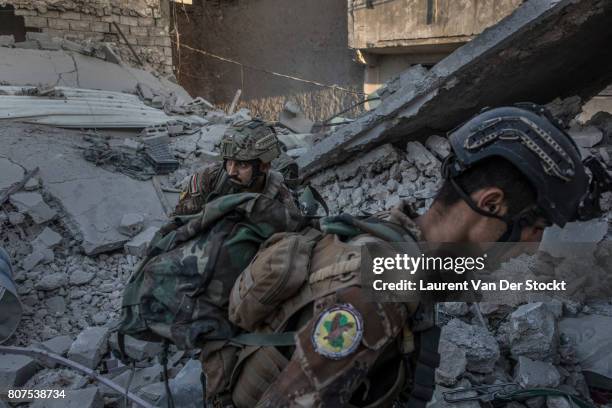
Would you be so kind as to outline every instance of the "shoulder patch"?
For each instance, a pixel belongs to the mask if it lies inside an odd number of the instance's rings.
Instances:
[[[341,304],[329,308],[323,311],[319,316],[314,326],[311,338],[315,351],[319,354],[327,358],[334,359],[341,359],[353,353],[359,345],[363,336],[363,322],[361,314],[350,304]]]

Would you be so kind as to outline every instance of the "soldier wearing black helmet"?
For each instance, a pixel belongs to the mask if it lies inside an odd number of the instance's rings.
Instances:
[[[174,214],[180,216],[198,213],[206,203],[218,197],[228,194],[246,192],[257,192],[280,200],[284,204],[295,207],[293,196],[285,184],[281,174],[271,169],[271,164],[281,153],[280,147],[274,128],[260,120],[254,119],[237,123],[228,128],[221,141],[221,161],[208,166],[191,176],[187,186],[182,192]]]
[[[415,326],[415,322],[432,322],[416,312],[423,306],[413,303],[378,303],[365,301],[361,290],[360,269],[350,270],[351,258],[359,255],[359,246],[366,242],[403,241],[415,243],[420,241],[465,243],[539,241],[546,226],[553,224],[563,226],[577,217],[580,204],[588,191],[588,179],[577,148],[569,136],[556,126],[553,119],[539,106],[530,104],[484,111],[449,133],[452,154],[443,165],[444,184],[431,207],[424,215],[417,216],[406,203],[368,219],[358,219],[347,214],[323,219],[320,224],[327,235],[318,242],[336,245],[334,251],[314,250],[316,256],[308,263],[321,268],[309,271],[309,282],[293,296],[280,303],[261,325],[278,334],[288,328],[275,322],[294,322],[295,346],[290,353],[271,347],[262,347],[239,361],[241,365],[233,370],[236,379],[231,388],[232,401],[235,406],[282,407],[311,406],[390,407],[400,394],[408,399],[408,406],[424,408],[432,395],[435,384],[433,376],[438,362],[436,328],[432,324]],[[405,365],[410,359],[416,366],[410,387],[405,377]],[[273,371],[257,363],[266,356],[276,356]],[[420,346],[415,349],[414,335],[420,336]]]

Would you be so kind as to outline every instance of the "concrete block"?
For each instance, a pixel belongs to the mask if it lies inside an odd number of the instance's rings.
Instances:
[[[104,402],[103,397],[98,388],[99,387],[91,386],[83,389],[66,390],[66,397],[57,399],[38,399],[29,407],[33,408],[104,408]]]
[[[60,244],[62,237],[61,235],[46,226],[41,233],[32,241],[32,246],[37,246],[43,248],[53,248]]]
[[[68,283],[68,279],[66,274],[59,272],[55,273],[47,274],[42,274],[39,279],[35,284],[35,289],[43,291],[49,291],[57,289],[63,287]]]
[[[81,18],[81,14],[77,12],[68,11],[63,13],[62,12],[61,18],[67,20],[80,20]]]
[[[511,330],[510,335],[511,355],[517,360],[520,356],[525,356],[535,360],[545,360],[553,358],[556,352],[558,341],[558,331],[555,317],[549,308],[542,302],[524,304],[517,309],[510,315],[510,326]]]
[[[153,366],[140,369],[137,369],[134,374],[130,386],[130,392],[137,392],[144,386],[155,383],[161,380],[162,365],[158,364],[153,365]],[[131,370],[128,370],[114,377],[112,381],[126,388],[131,374]],[[105,386],[101,386],[101,391],[104,395],[111,396],[120,396],[116,391]],[[176,404],[179,408],[181,405]]]
[[[69,30],[70,28],[70,24],[69,20],[64,20],[60,18],[50,18],[49,21],[49,28],[52,28],[56,30]]]
[[[154,26],[155,22],[155,20],[151,17],[141,17],[139,18],[138,19],[138,25],[144,27],[149,27]]]
[[[87,284],[88,283],[95,278],[95,273],[87,272],[84,271],[79,269],[79,270],[74,271],[70,276],[69,282],[72,285],[78,286]]]
[[[68,352],[68,358],[73,360],[90,368],[91,369],[95,369],[108,348],[107,341],[110,329],[102,327],[90,327],[81,332],[71,346]]]
[[[149,27],[148,30],[148,35],[151,37],[161,37],[168,36],[168,31],[164,28],[166,27]]]
[[[48,26],[47,19],[48,18],[33,16],[24,16],[24,21],[25,27],[40,28],[45,28]]]
[[[425,141],[425,146],[436,155],[438,159],[442,160],[446,158],[450,154],[451,150],[450,144],[446,138],[436,135],[432,135]]]
[[[559,372],[552,364],[547,362],[535,361],[523,356],[518,358],[518,363],[515,368],[515,380],[524,388],[555,388],[560,384],[561,376]]]
[[[35,246],[32,253],[25,257],[22,262],[22,268],[27,271],[30,271],[39,264],[52,262],[54,259],[54,255],[53,251],[48,248],[40,248]]]
[[[436,383],[447,386],[455,385],[459,377],[464,374],[467,366],[466,352],[454,344],[446,340],[441,340],[439,344],[439,352],[441,357],[440,364],[435,373]]]
[[[91,29],[91,25],[89,21],[85,21],[82,20],[78,21],[70,21],[69,24],[70,30],[77,31],[90,31]]]
[[[120,16],[120,23],[124,25],[131,26],[138,26],[138,18],[134,17],[126,16]]]
[[[167,35],[163,35],[165,36],[155,37],[154,38],[154,45],[168,47],[172,45],[170,37]]]
[[[38,41],[22,41],[24,42],[19,42],[15,43],[15,48],[27,49],[31,49],[36,50],[40,49],[40,45],[39,45]]]
[[[38,365],[32,358],[20,355],[0,354],[0,393],[6,391],[10,388],[19,387],[26,383],[38,370]]]
[[[10,202],[19,209],[20,212],[28,214],[32,218],[35,223],[40,224],[51,220],[57,215],[56,211],[50,208],[39,193],[31,192],[15,193],[10,197]]]
[[[139,361],[157,356],[161,352],[162,348],[161,343],[142,341],[126,335],[125,340],[125,350],[128,356]],[[114,332],[109,339],[110,347],[114,350],[119,350],[117,336]]]
[[[38,14],[39,13],[35,10],[23,9],[17,9],[13,11],[16,16],[37,16]]]
[[[149,244],[159,229],[158,227],[152,226],[137,235],[130,241],[125,244],[124,248],[127,253],[135,256],[142,257],[146,255],[146,251]]]
[[[96,32],[105,33],[110,33],[110,24],[107,22],[93,22],[92,21],[91,26],[92,31]]]
[[[131,26],[130,28],[130,32],[132,35],[139,36],[148,36],[148,30],[146,27],[136,26]]]
[[[467,363],[466,368],[470,371],[486,374],[494,371],[495,364],[499,358],[500,354],[499,346],[496,340],[489,331],[482,327],[468,324],[458,319],[453,319],[447,325],[442,328],[442,333],[441,338],[454,344],[465,352]]]
[[[61,335],[63,336],[58,336],[40,343],[35,344],[34,347],[52,353],[57,354],[61,356],[65,356],[74,340],[70,336],[66,335]],[[59,365],[56,363],[48,362],[50,363],[42,363],[48,368],[57,368]]]

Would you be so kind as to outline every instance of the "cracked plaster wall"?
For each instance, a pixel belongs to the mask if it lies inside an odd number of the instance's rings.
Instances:
[[[43,31],[54,37],[80,41],[89,40],[113,43],[118,45],[122,59],[135,64],[135,59],[113,24],[116,23],[136,52],[143,61],[159,72],[167,74],[172,74],[172,52],[169,31],[169,13],[167,0],[38,0],[34,1],[18,0],[0,0],[0,5],[14,5],[15,15],[24,17],[26,31]]]

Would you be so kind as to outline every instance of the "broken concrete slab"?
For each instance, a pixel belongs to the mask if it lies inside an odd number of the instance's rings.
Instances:
[[[296,102],[288,101],[285,105],[279,116],[279,123],[296,133],[311,133],[314,122],[306,117]]]
[[[70,275],[69,281],[71,285],[80,286],[80,285],[84,285],[88,283],[95,278],[95,273],[91,272],[86,272],[80,269],[75,271]]]
[[[52,250],[48,248],[42,248],[34,246],[33,252],[24,258],[22,262],[22,268],[27,271],[30,271],[40,263],[48,263],[54,261],[54,254]]]
[[[511,354],[513,358],[517,359],[521,356],[525,356],[535,360],[548,361],[554,357],[557,349],[558,341],[558,331],[554,314],[548,306],[542,302],[528,303],[517,308],[510,316],[510,340]]]
[[[38,369],[37,363],[30,357],[20,355],[0,354],[0,393],[5,392],[10,388],[19,387],[26,383],[30,377],[34,375]]]
[[[39,399],[34,401],[30,406],[32,408],[104,408],[104,401],[102,395],[97,387],[91,386],[83,389],[70,390],[65,392],[66,396],[65,398],[51,399]]]
[[[455,318],[442,328],[441,338],[454,344],[465,352],[467,363],[467,370],[484,374],[493,372],[496,363],[500,356],[500,350],[497,342],[493,336],[484,327],[467,324],[461,320]]]
[[[74,235],[81,238],[81,245],[86,254],[91,255],[120,248],[128,239],[116,230],[122,216],[127,213],[142,213],[150,225],[162,225],[167,218],[151,183],[139,181],[122,174],[109,172],[85,160],[79,148],[88,146],[81,140],[84,133],[68,130],[11,123],[0,128],[0,137],[4,142],[0,147],[0,156],[8,157],[27,168],[39,166],[39,174],[48,192],[59,202],[66,213],[62,218]],[[37,193],[17,193],[21,194],[39,194]],[[27,137],[23,136],[28,130]]]
[[[155,383],[161,380],[162,367],[159,363],[152,366],[140,369],[136,369],[130,383],[130,392],[136,392],[146,385]],[[123,387],[126,387],[132,376],[131,370],[128,370],[114,377],[112,381]],[[101,391],[104,395],[111,396],[117,396],[122,395],[116,391],[106,386],[102,386]]]
[[[459,377],[465,373],[467,362],[465,351],[454,344],[446,340],[441,340],[439,344],[440,362],[435,374],[436,383],[446,386],[451,386],[455,385]]]
[[[175,405],[184,408],[196,408],[202,406],[202,384],[200,380],[201,371],[201,363],[197,360],[191,360],[188,361],[178,374],[174,378],[169,381],[170,389]],[[164,407],[168,405],[165,389],[163,382],[158,382],[141,388],[139,395],[152,403],[158,407]]]
[[[612,317],[596,315],[590,315],[573,318],[566,318],[559,321],[559,330],[566,339],[573,344],[575,348],[576,358],[582,369],[587,382],[590,386],[605,389],[612,390],[612,344],[609,339],[612,339]]]
[[[433,133],[440,134],[449,131],[485,106],[498,106],[526,100],[544,104],[560,96],[578,95],[586,100],[605,88],[612,80],[612,49],[609,44],[612,33],[612,3],[600,0],[588,0],[577,2],[566,0],[537,0],[524,3],[510,15],[491,27],[435,65],[422,79],[401,85],[398,90],[383,100],[379,106],[351,123],[338,128],[297,160],[303,174],[308,176],[380,144],[424,139]],[[584,69],[589,66],[589,75],[584,75]]]
[[[139,69],[104,61],[77,53],[66,51],[54,51],[38,50],[38,42],[31,42],[36,50],[22,49],[0,48],[0,81],[12,85],[22,86],[29,85],[50,87],[55,86],[63,86],[111,91],[136,93],[138,83],[143,83],[159,94],[169,95],[174,94],[177,98],[177,104],[187,103],[193,99],[188,94],[182,87],[163,78],[157,78],[152,73]]]
[[[138,361],[154,357],[160,353],[162,349],[161,343],[142,341],[129,336],[125,336],[125,351],[128,356]],[[111,349],[119,351],[119,348],[117,339],[117,335],[114,333],[110,336],[109,342]]]
[[[129,213],[123,215],[121,219],[120,224],[118,228],[119,232],[130,237],[133,237],[143,230],[145,218],[141,214],[135,213]]]
[[[606,220],[592,219],[592,220],[580,222],[581,221],[567,223],[562,229],[556,225],[545,229],[539,249],[557,257],[567,257],[574,251],[581,256],[584,256],[585,246],[581,245],[572,248],[571,243],[595,243],[599,242],[606,236],[609,226]]]
[[[10,187],[14,184],[20,182],[23,178],[25,173],[23,168],[10,160],[9,158],[0,156],[0,190],[4,190]]]
[[[61,335],[63,336],[58,336],[45,341],[34,345],[35,348],[39,348],[46,351],[62,356],[65,356],[73,342],[73,339],[68,335]],[[55,368],[59,365],[57,363],[49,362],[43,362],[44,365],[49,368]]]
[[[428,149],[436,155],[438,159],[443,160],[450,154],[451,150],[450,144],[447,138],[436,135],[432,135],[426,139],[425,145]]]
[[[135,256],[142,257],[146,255],[146,251],[149,244],[159,229],[158,227],[151,226],[137,235],[130,241],[125,244],[124,248],[127,253]]]
[[[85,366],[91,369],[95,369],[102,357],[106,353],[108,346],[107,341],[110,329],[102,327],[91,327],[84,330],[80,333],[72,344],[68,352],[68,358]]]
[[[11,195],[10,202],[17,207],[20,212],[28,214],[36,224],[41,224],[51,220],[57,215],[56,211],[49,207],[39,193],[33,192],[22,192]]]
[[[45,248],[53,248],[60,244],[61,240],[62,240],[62,236],[48,227],[45,227],[41,233],[31,242],[34,247]]]
[[[515,380],[524,388],[539,388],[543,387],[548,388],[555,388],[560,384],[561,376],[558,370],[550,362],[535,361],[523,356],[519,356],[518,363],[515,368]]]

